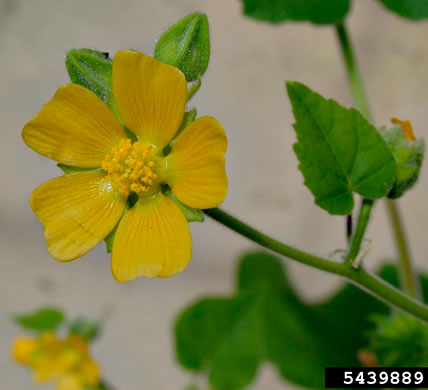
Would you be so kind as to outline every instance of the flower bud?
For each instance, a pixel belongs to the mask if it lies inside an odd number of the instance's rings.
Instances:
[[[155,48],[155,58],[163,62],[176,67],[184,73],[187,81],[194,81],[204,74],[208,66],[210,54],[210,45],[208,20],[205,14],[198,13],[192,13],[179,21],[162,34]]]
[[[90,49],[73,49],[68,52],[66,56],[66,65],[71,81],[75,84],[80,85],[92,91],[110,107],[113,103],[112,84],[111,78],[112,76],[112,61],[109,57],[108,53]]]
[[[409,121],[401,121],[394,118],[391,122],[397,125],[383,132],[383,136],[388,146],[393,154],[397,164],[396,179],[388,195],[389,198],[395,199],[400,197],[416,183],[424,157],[425,145],[423,139],[417,140],[414,135],[412,127]]]

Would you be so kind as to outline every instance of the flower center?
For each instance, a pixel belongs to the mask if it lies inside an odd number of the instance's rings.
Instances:
[[[149,143],[142,143],[140,140],[132,144],[130,139],[122,139],[117,146],[113,147],[111,153],[107,154],[101,166],[102,169],[107,172],[107,179],[111,181],[113,188],[117,190],[125,196],[129,196],[132,191],[138,194],[148,193],[158,179],[160,167],[158,163],[159,158],[154,155],[153,146]]]

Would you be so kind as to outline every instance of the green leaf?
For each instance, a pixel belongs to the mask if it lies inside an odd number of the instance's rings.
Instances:
[[[353,192],[370,199],[377,199],[387,195],[395,179],[396,165],[394,158],[386,143],[375,127],[368,122],[358,110],[344,108],[333,100],[327,100],[304,85],[296,82],[287,82],[287,88],[296,121],[294,125],[297,135],[297,143],[293,146],[299,162],[299,167],[305,179],[305,184],[311,191],[315,198],[315,203],[332,214],[343,215],[349,214],[354,207]]]
[[[428,0],[380,0],[383,5],[388,9],[393,12],[398,14],[403,17],[410,19],[417,20],[424,19],[428,18]]]
[[[76,333],[77,333],[89,341],[92,341],[99,337],[101,330],[101,326],[98,322],[90,321],[82,317],[77,319],[70,324],[70,331]]]
[[[247,253],[238,266],[238,274],[237,281],[238,291],[241,293],[251,293],[257,291],[287,292],[290,288],[284,273],[282,264],[274,256],[270,256],[263,252]]]
[[[178,359],[183,366],[192,370],[202,370],[210,365],[216,350],[218,344],[232,325],[234,321],[234,316],[238,307],[237,302],[228,298],[204,298],[193,304],[178,317],[175,330],[176,336],[176,350]],[[189,324],[198,324],[201,326],[189,326]],[[216,321],[212,320],[216,317]]]
[[[165,63],[169,64],[178,68],[185,74],[187,81],[195,81],[205,73],[209,62],[210,54],[210,47],[209,26],[207,16],[200,13],[192,13],[179,21],[164,32],[158,41],[155,50],[155,58]]]
[[[60,326],[64,321],[65,317],[62,311],[58,309],[54,308],[43,308],[29,314],[22,315],[18,315],[14,316],[14,320],[20,325],[24,328],[30,330],[38,332],[49,330],[54,330]]]
[[[374,326],[371,317],[373,313],[384,314],[390,312],[387,306],[354,286],[347,285],[331,298],[321,303],[309,304],[300,298],[287,279],[281,260],[262,251],[244,256],[239,266],[237,293],[231,297],[203,298],[184,310],[177,319],[175,331],[177,357],[181,365],[188,369],[207,373],[211,385],[218,390],[234,390],[243,388],[253,381],[261,363],[268,361],[274,364],[284,379],[297,385],[309,388],[324,388],[324,367],[329,366],[360,366],[357,356],[358,351],[366,346],[368,341],[367,334]],[[389,267],[381,275],[396,283],[396,272]]]
[[[222,340],[216,345],[216,353],[213,358],[209,379],[210,384],[217,389],[238,389],[243,388],[250,384],[256,376],[258,368],[262,362],[264,351],[264,340],[259,336],[263,335],[264,327],[264,318],[260,315],[264,299],[259,301],[247,299],[242,301],[236,309],[236,315],[233,323],[229,330]]]
[[[243,0],[243,11],[246,16],[259,20],[266,21],[272,23],[280,23],[286,21],[308,21],[317,24],[333,24],[342,21],[350,9],[351,0]]]
[[[162,191],[168,196],[178,205],[185,216],[188,222],[203,222],[204,220],[204,216],[200,209],[191,208],[191,207],[184,204],[177,199],[169,187],[167,187]]]

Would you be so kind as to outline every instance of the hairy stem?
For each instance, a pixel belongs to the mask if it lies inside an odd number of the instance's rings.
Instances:
[[[388,304],[396,307],[424,321],[428,322],[428,307],[414,300],[383,280],[362,268],[356,269],[345,264],[339,263],[310,254],[285,244],[271,237],[266,235],[220,209],[216,208],[214,209],[203,210],[205,214],[225,226],[252,241],[278,254],[289,258],[301,263],[327,272],[345,277],[354,284]]]
[[[354,267],[358,268],[355,261],[357,259],[368,223],[370,218],[371,212],[374,202],[373,200],[368,199],[364,198],[362,201],[357,224],[354,234],[353,234],[349,250],[347,255],[345,258],[345,263]]]

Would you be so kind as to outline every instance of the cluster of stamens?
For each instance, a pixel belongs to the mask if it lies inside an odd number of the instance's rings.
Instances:
[[[106,156],[101,167],[107,174],[107,180],[111,181],[113,188],[117,190],[125,196],[129,196],[130,192],[141,193],[147,193],[158,176],[154,171],[156,164],[152,155],[152,150],[153,146],[150,143],[144,144],[139,141],[132,144],[130,139],[122,139],[117,146],[113,147],[111,153]]]

